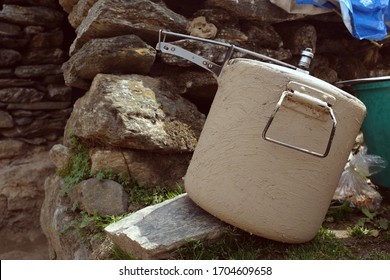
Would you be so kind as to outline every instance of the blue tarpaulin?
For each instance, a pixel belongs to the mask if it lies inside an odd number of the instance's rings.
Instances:
[[[387,34],[389,28],[390,30],[390,13],[389,0],[340,0],[336,1],[316,0],[296,0],[297,4],[307,4],[319,7],[331,9],[335,8],[334,2],[339,2],[341,12],[344,24],[353,36],[359,39],[382,40]]]

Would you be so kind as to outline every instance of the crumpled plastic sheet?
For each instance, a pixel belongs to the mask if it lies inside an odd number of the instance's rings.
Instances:
[[[340,10],[344,24],[350,33],[357,39],[366,39],[379,41],[385,38],[390,27],[390,9],[389,0],[287,0],[283,1],[275,0],[270,1],[290,13],[317,14],[312,12],[329,9],[330,12],[335,9]]]

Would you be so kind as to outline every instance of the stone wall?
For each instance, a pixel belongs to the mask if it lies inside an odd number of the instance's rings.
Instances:
[[[56,145],[50,153],[58,168],[63,165],[74,136],[88,147],[91,164],[91,175],[107,168],[119,173],[125,173],[147,188],[172,185],[180,181],[184,175],[217,88],[217,82],[210,73],[180,58],[158,54],[155,49],[160,29],[226,42],[296,65],[302,50],[309,47],[316,53],[310,69],[312,75],[331,83],[341,80],[389,74],[386,45],[381,49],[370,42],[356,40],[349,34],[338,15],[334,14],[310,16],[289,14],[265,0],[198,0],[60,0],[69,22],[75,30],[76,36],[69,49],[69,59],[64,63],[62,68],[66,85],[85,93],[76,103],[66,126],[63,145]],[[59,177],[52,177],[45,183],[46,196],[41,218],[42,227],[49,240],[53,256],[64,259],[83,258],[97,258],[96,252],[101,250],[108,243],[94,240],[80,242],[74,230],[60,236],[53,228],[64,229],[78,213],[69,211],[73,202],[59,195],[60,190],[64,183]],[[206,43],[199,43],[185,39],[174,43],[217,63],[222,63],[226,49]],[[80,190],[98,183],[90,180],[81,183],[74,188]],[[91,207],[86,205],[79,205],[83,210]],[[99,210],[90,208],[91,213]],[[102,187],[97,185],[91,189]]]
[[[0,229],[0,252],[1,258],[29,258],[27,251],[28,246],[39,253],[31,258],[47,258],[47,248],[39,224],[40,209],[44,198],[44,191],[43,187],[46,177],[55,172],[55,168],[48,156],[48,152],[52,145],[61,141],[66,122],[72,110],[73,89],[65,85],[61,68],[62,63],[67,60],[66,36],[64,33],[66,22],[63,11],[57,0],[3,0],[0,9]],[[32,246],[30,242],[39,244]]]
[[[39,145],[56,140],[62,136],[65,123],[71,112],[72,89],[64,85],[61,67],[62,63],[67,60],[67,51],[64,52],[63,12],[57,1],[6,1],[0,13],[0,30],[1,34],[0,43],[1,47],[0,52],[0,132],[1,138],[20,138],[26,142]]]
[[[51,147],[51,158],[58,170],[68,159],[73,137],[77,137],[88,148],[91,165],[91,176],[105,169],[127,174],[146,188],[174,185],[182,180],[217,88],[217,82],[210,73],[176,57],[158,54],[155,49],[160,29],[226,42],[296,65],[301,51],[310,46],[316,55],[310,69],[311,74],[330,83],[342,80],[390,74],[388,45],[379,48],[370,41],[358,41],[349,34],[338,15],[330,14],[311,16],[289,14],[265,0],[13,0],[5,0],[0,15],[0,156],[4,161],[0,174],[14,174],[7,168],[15,162],[20,165],[26,161],[33,163],[27,155],[37,150],[48,160],[47,149]],[[52,258],[69,259],[95,258],[102,241],[80,241],[75,231],[64,232],[80,213],[70,210],[75,201],[59,195],[64,183],[58,176],[50,176],[45,183],[46,195],[41,217],[41,225],[49,241]],[[36,184],[39,195],[27,193],[32,189],[27,182],[22,182],[26,202],[31,197],[40,197],[31,208],[28,203],[13,203],[22,206],[9,209],[12,201],[9,194],[20,184],[3,184],[0,194],[0,221],[2,226],[18,224],[10,220],[24,220],[28,217],[19,214],[26,210],[37,213],[42,197],[42,180],[56,168],[48,164],[49,173],[40,174]],[[200,44],[185,39],[175,43],[216,63],[223,62],[225,49],[211,44]],[[75,32],[71,41],[67,41],[67,21]],[[93,185],[95,181],[89,181],[88,185]],[[64,230],[60,235],[58,228]]]

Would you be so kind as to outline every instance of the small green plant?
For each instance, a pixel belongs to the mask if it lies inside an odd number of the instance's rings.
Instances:
[[[129,196],[129,204],[133,206],[133,210],[135,210],[148,206],[160,203],[168,199],[174,198],[178,195],[185,193],[182,188],[178,183],[175,188],[162,187],[150,188],[140,185],[134,185],[132,189],[127,189]]]
[[[354,209],[350,207],[350,203],[347,200],[340,205],[331,205],[328,210],[325,221],[328,222],[335,222],[339,221],[344,220],[350,217],[350,215],[354,210]]]
[[[138,259],[134,257],[129,254],[121,249],[120,247],[114,244],[111,249],[111,255],[110,259],[115,260],[135,260]]]
[[[384,231],[388,231],[389,227],[389,220],[381,216],[386,212],[386,208],[381,211],[374,212],[370,212],[366,207],[360,210],[366,216],[359,219],[353,227],[349,229],[349,235],[360,238],[375,237],[379,236],[380,232]]]
[[[113,216],[100,216],[96,214],[92,215],[89,214],[84,211],[73,211],[75,216],[73,220],[71,220],[69,224],[60,232],[61,236],[73,229],[82,242],[88,243],[88,240],[93,236],[102,238],[104,236],[103,232],[105,227],[106,227],[110,224],[118,221],[125,217],[127,213],[121,215]]]
[[[110,168],[104,168],[93,175],[96,179],[100,180],[107,179],[115,181],[122,185],[125,189],[126,190],[131,188],[137,185],[137,182],[126,173],[119,173]]]
[[[372,237],[377,237],[379,233],[377,230],[371,230],[361,225],[356,225],[352,228],[350,228],[348,232],[349,232],[350,236],[355,237],[361,239]]]
[[[126,213],[119,215],[113,216],[115,215],[101,216],[97,214],[90,215],[82,210],[81,214],[81,218],[82,216],[79,226],[79,228],[86,228],[88,227],[94,229],[91,231],[103,231],[105,227],[106,227],[112,223],[119,221],[127,215],[127,213]]]
[[[64,178],[65,187],[61,191],[62,196],[63,195],[69,194],[73,186],[86,179],[90,178],[90,173],[91,165],[89,155],[89,151],[86,145],[85,145],[76,137],[72,137],[71,140],[73,146],[72,146],[69,159],[66,165],[62,168],[58,170],[57,174]]]

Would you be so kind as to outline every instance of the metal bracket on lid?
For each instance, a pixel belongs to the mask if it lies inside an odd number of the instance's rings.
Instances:
[[[226,62],[230,60],[234,52],[237,51],[251,56],[266,62],[271,63],[289,68],[295,70],[302,71],[307,73],[306,69],[301,69],[297,67],[270,57],[249,50],[242,48],[238,47],[232,44],[202,38],[168,31],[164,30],[159,30],[159,41],[156,46],[156,50],[161,52],[170,54],[175,55],[181,57],[198,65],[214,74],[218,77],[220,73]],[[223,63],[220,65],[213,62],[189,51],[177,46],[171,43],[167,43],[166,40],[167,35],[181,38],[194,40],[206,43],[209,43],[225,47],[227,48],[224,59]],[[306,63],[304,67],[308,67],[308,63]]]
[[[159,50],[164,53],[175,55],[186,59],[213,73],[218,77],[223,67],[219,65],[200,56],[182,48],[177,46],[170,43],[162,42],[160,42],[158,46]]]

